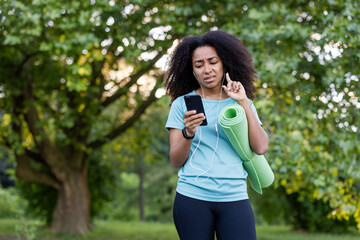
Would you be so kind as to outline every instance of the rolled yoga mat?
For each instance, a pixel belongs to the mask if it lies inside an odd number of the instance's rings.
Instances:
[[[274,175],[267,161],[263,155],[258,155],[251,150],[248,138],[248,125],[246,116],[245,111],[240,105],[236,104],[231,104],[227,106],[220,112],[218,120],[221,126],[236,152],[241,158],[243,162],[244,167],[248,174],[248,177],[250,184],[254,190],[260,194],[262,194],[262,189],[271,185],[274,180]]]

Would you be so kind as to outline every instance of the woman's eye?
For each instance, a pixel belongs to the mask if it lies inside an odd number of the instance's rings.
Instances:
[[[199,65],[194,67],[199,68],[203,66],[201,65]]]
[[[210,64],[214,65],[215,64],[218,62],[211,62]]]

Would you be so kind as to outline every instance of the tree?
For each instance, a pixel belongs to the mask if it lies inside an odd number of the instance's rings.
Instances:
[[[48,185],[57,190],[59,196],[53,217],[53,230],[59,232],[85,233],[89,228],[89,192],[87,184],[88,156],[129,129],[150,104],[156,100],[155,93],[160,86],[163,72],[154,66],[179,37],[190,34],[201,33],[212,28],[220,28],[237,35],[252,53],[258,74],[258,98],[255,102],[271,140],[268,159],[276,175],[275,185],[284,186],[288,194],[299,193],[298,201],[306,199],[323,201],[331,207],[330,217],[346,220],[353,216],[360,224],[359,187],[359,146],[354,143],[360,141],[356,122],[359,117],[359,69],[356,65],[359,61],[359,3],[351,0],[311,1],[253,1],[245,4],[238,1],[161,1],[143,0],[119,2],[110,0],[82,1],[67,3],[51,0],[44,3],[40,1],[3,1],[0,10],[0,58],[0,107],[4,112],[1,118],[1,141],[14,151],[17,163],[17,176],[22,179]]]
[[[228,9],[233,9],[232,14],[227,13],[217,18],[227,24],[224,28],[240,37],[253,55],[258,75],[258,99],[254,100],[270,139],[270,145],[267,157],[275,173],[275,185],[284,187],[288,195],[296,193],[297,204],[313,202],[318,205],[318,200],[331,207],[324,218],[348,221],[352,218],[356,220],[360,229],[360,179],[359,164],[360,148],[356,143],[360,141],[358,121],[360,112],[359,98],[360,88],[358,63],[360,59],[359,42],[360,31],[359,16],[359,1],[256,1],[245,3],[228,2]]]
[[[14,152],[16,160],[16,176],[25,181],[48,185],[57,191],[57,198],[52,220],[52,231],[85,234],[89,229],[90,196],[87,178],[89,159],[93,152],[120,135],[132,126],[135,122],[156,99],[156,93],[162,83],[162,71],[155,67],[156,63],[180,36],[196,33],[208,29],[210,24],[201,20],[201,16],[208,16],[207,9],[211,9],[211,4],[201,2],[183,1],[175,4],[170,1],[122,1],[118,2],[110,0],[65,2],[59,1],[5,1],[1,2],[0,15],[0,55],[1,59],[0,74],[0,107],[4,112],[1,119],[1,141]]]

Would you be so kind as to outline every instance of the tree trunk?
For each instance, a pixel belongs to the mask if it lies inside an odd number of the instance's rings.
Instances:
[[[78,170],[72,172],[68,177],[66,182],[63,182],[58,193],[58,197],[56,206],[53,215],[52,231],[56,233],[61,233],[84,234],[88,232],[90,228],[90,199],[88,186],[87,181],[87,172],[84,170]]]

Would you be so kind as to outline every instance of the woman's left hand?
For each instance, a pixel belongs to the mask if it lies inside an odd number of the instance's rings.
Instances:
[[[247,101],[248,99],[246,94],[245,89],[241,83],[237,81],[232,81],[230,78],[228,73],[226,73],[227,85],[228,86],[222,86],[227,95],[234,100],[240,104]]]

